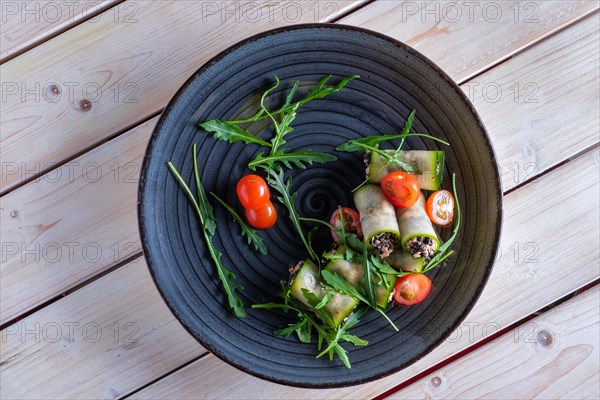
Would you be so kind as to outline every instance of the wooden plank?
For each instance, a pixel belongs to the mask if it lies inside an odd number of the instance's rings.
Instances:
[[[463,90],[473,101],[475,106],[491,136],[499,164],[504,189],[508,190],[533,178],[551,165],[547,160],[566,160],[598,142],[600,129],[600,107],[594,106],[600,104],[600,13],[596,13],[582,21],[499,66],[462,85]]]
[[[81,24],[51,40],[5,63],[2,68],[3,113],[0,117],[2,172],[0,194],[52,167],[100,143],[116,133],[124,130],[160,111],[189,76],[214,55],[240,40],[258,32],[292,23],[327,21],[344,11],[360,4],[363,0],[320,1],[242,2],[200,2],[187,1],[137,1],[136,23],[114,23],[108,15],[110,10],[102,13],[97,23]]]
[[[123,0],[110,0],[94,1],[90,0],[53,2],[37,0],[29,0],[25,1],[3,1],[1,5],[1,15],[0,36],[1,40],[0,57],[0,64],[82,22],[96,23],[99,19],[94,17],[107,9],[116,5]],[[130,5],[118,7],[112,11],[113,15],[105,14],[105,18],[111,17],[115,23],[133,23],[137,2]]]
[[[130,392],[141,385],[158,378],[187,360],[192,360],[206,351],[190,336],[172,316],[153,283],[143,258],[138,259],[9,327],[1,332],[0,353],[0,373],[2,377],[0,397],[4,399],[25,398],[29,399],[78,398],[113,399]]]
[[[493,2],[455,2],[431,1],[397,2],[386,1],[376,2],[344,18],[339,22],[359,26],[380,32],[404,42],[425,54],[439,65],[458,82],[463,82],[508,58],[535,42],[540,40],[565,27],[575,20],[598,10],[599,3],[591,1],[551,1],[511,2],[507,1]]]
[[[600,354],[598,338],[600,334],[599,286],[596,286],[571,300],[514,329],[497,339],[462,358],[423,378],[406,388],[388,397],[389,400],[412,399],[457,399],[461,398],[494,399],[502,398],[521,399],[546,399],[550,398],[595,399],[600,392]]]
[[[348,1],[326,2],[285,2],[265,3],[256,22],[248,23],[251,14],[243,13],[245,5],[254,3],[235,3],[238,8],[230,2],[140,2],[136,24],[109,24],[105,18],[96,24],[83,24],[4,64],[2,80],[6,85],[1,119],[2,145],[0,153],[4,161],[0,186],[0,193],[4,193],[50,167],[96,145],[107,138],[135,124],[134,116],[141,120],[159,111],[189,75],[216,53],[233,43],[253,33],[292,22],[326,21],[359,3]],[[398,3],[383,1],[368,5],[357,13],[361,18],[352,16],[344,21],[376,29],[389,28],[389,33],[406,41],[432,57],[456,79],[460,81],[505,58],[527,45],[581,17],[598,6],[593,2],[534,2],[536,24],[529,21],[533,18],[518,17],[509,29],[503,28],[505,20],[495,23],[473,23],[465,16],[447,28],[443,19],[427,30],[433,38],[424,41],[422,29],[429,27],[427,18],[423,24],[420,13],[407,17],[405,23],[398,23]],[[432,3],[414,2],[400,5],[413,4],[418,7],[443,6],[443,2]],[[504,9],[509,2],[499,2],[505,15],[515,12]],[[457,69],[454,59],[464,59],[464,65]],[[444,46],[439,46],[440,37],[435,34],[441,28]],[[91,102],[84,102],[84,87],[88,92]],[[150,41],[139,41],[139,37],[155,37]],[[440,48],[451,56],[439,57]],[[213,8],[216,4],[226,9],[220,11]],[[402,36],[402,31],[411,33],[410,37]],[[484,61],[479,60],[482,54],[487,54]],[[53,89],[62,92],[54,95]]]
[[[135,131],[138,138],[120,137],[92,151],[64,167],[58,182],[55,171],[3,197],[0,216],[4,222],[0,227],[3,240],[18,244],[9,249],[12,256],[0,266],[3,278],[0,282],[2,305],[0,320],[4,323],[110,266],[140,247],[137,235],[135,203],[137,174],[147,138],[154,123],[154,119]],[[497,81],[504,94],[516,82],[535,82],[540,88],[535,103],[514,102],[512,94],[501,96],[495,104],[482,95],[474,97],[475,105],[488,127],[501,167],[505,189],[510,189],[594,144],[598,138],[589,132],[598,132],[598,111],[581,105],[598,100],[598,47],[596,15],[581,22],[477,78],[481,88]],[[39,242],[40,252],[51,243],[65,244],[83,238],[85,243],[97,242],[105,258],[91,263],[81,257],[66,269],[51,257],[23,256],[21,249],[34,249]],[[93,163],[97,163],[104,176],[92,185],[80,177],[78,183],[71,182],[69,170],[73,168],[90,181],[97,169]],[[75,209],[86,217],[78,218],[63,218],[55,225],[55,214]],[[111,193],[106,202],[97,202],[93,213],[82,207],[95,201],[98,193]],[[545,118],[554,118],[559,109],[561,122],[554,125],[545,124]],[[116,164],[120,166],[119,185],[114,184]],[[570,106],[562,107],[556,99],[567,99]],[[526,146],[515,146],[512,138],[517,138]],[[35,294],[26,289],[34,285],[37,289]],[[13,211],[27,209],[13,218]],[[474,88],[474,80],[462,86]],[[129,174],[134,171],[136,175],[132,184]],[[39,229],[45,229],[41,237]]]
[[[599,153],[596,149],[539,178],[538,184],[528,185],[506,196],[505,229],[501,245],[502,253],[482,297],[461,328],[435,351],[404,371],[370,384],[341,389],[315,391],[291,388],[262,381],[237,370],[209,355],[170,375],[136,394],[134,398],[277,398],[287,396],[291,398],[363,398],[376,395],[503,327],[597,278],[598,271],[590,267],[600,256],[598,247],[570,260],[568,269],[564,267],[564,258],[580,249],[580,241],[576,238],[566,240],[558,249],[554,232],[561,232],[568,239],[575,228],[582,237],[599,237],[598,192],[600,188],[598,159]],[[37,397],[39,388],[44,387],[45,398],[55,393],[76,397],[117,397],[162,374],[200,354],[193,346],[187,333],[168,312],[142,262],[111,273],[84,288],[14,324],[3,331],[0,371],[8,382],[32,382],[28,385],[10,384],[2,387],[4,397]],[[140,333],[149,332],[153,338],[144,341],[124,359],[132,361],[121,367],[117,358],[123,349],[110,338],[94,343],[90,341],[71,342],[63,340],[51,344],[54,337],[43,331],[52,321],[64,326],[68,322],[78,322],[81,329],[75,336],[83,334],[83,326],[95,321],[105,329],[116,321],[123,323],[133,321],[140,326]],[[72,376],[67,373],[74,365],[85,366],[85,372],[100,376],[95,380],[85,374],[74,388]],[[34,333],[23,338],[15,333],[35,329],[37,322],[46,340],[37,343]],[[52,374],[39,368],[40,357],[50,357]],[[571,190],[558,192],[554,189],[568,179],[572,184]],[[523,251],[516,262],[510,248],[516,244]],[[533,254],[524,247],[529,243],[536,246]],[[167,357],[172,363],[166,366],[162,357]]]
[[[69,163],[33,182],[3,197],[1,210],[2,258],[0,288],[0,323],[4,324],[21,314],[51,299],[119,262],[142,251],[137,228],[136,205],[139,173],[145,147],[157,117],[128,132],[112,142]]]
[[[539,178],[535,184],[529,184],[505,197],[505,215],[503,235],[500,246],[501,252],[489,281],[479,300],[460,328],[435,350],[414,364],[397,373],[373,383],[338,389],[312,390],[286,387],[258,379],[237,370],[209,355],[164,378],[136,394],[135,399],[158,398],[222,398],[233,399],[290,398],[349,399],[374,397],[397,385],[488,336],[598,278],[599,270],[590,266],[598,263],[600,249],[592,245],[587,252],[581,252],[580,237],[597,238],[600,234],[598,200],[600,188],[599,153],[596,149]],[[574,185],[567,191],[557,191],[556,188],[567,180]],[[561,232],[562,243],[557,243],[556,232]],[[512,249],[519,249],[517,259]],[[565,258],[570,261],[565,269]]]

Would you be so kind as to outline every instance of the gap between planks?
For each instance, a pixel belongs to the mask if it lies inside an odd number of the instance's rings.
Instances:
[[[402,12],[398,3],[384,2],[367,3],[359,2],[339,2],[335,14],[322,20],[328,20],[351,12],[350,16],[340,19],[342,23],[353,24],[381,31],[402,40],[427,54],[459,82],[473,76],[529,47],[597,10],[597,4],[586,2],[555,2],[551,5],[545,2],[535,3],[539,16],[538,24],[528,24],[516,19],[514,26],[507,25],[503,19],[498,27],[483,23],[465,24],[462,20],[455,24],[450,24],[443,20],[434,23],[428,20],[424,23],[419,20],[424,15],[402,15],[406,23],[397,24],[397,14]],[[132,124],[131,115],[151,115],[159,112],[182,81],[207,59],[207,54],[193,54],[181,61],[177,76],[170,77],[168,73],[175,74],[175,68],[163,68],[159,71],[152,71],[153,62],[146,62],[142,68],[149,69],[142,83],[136,82],[142,101],[132,104],[93,103],[91,112],[79,113],[75,104],[54,104],[54,108],[27,104],[18,105],[8,101],[5,108],[11,111],[5,120],[16,126],[33,115],[40,115],[41,120],[28,127],[23,127],[17,138],[12,127],[7,136],[16,136],[3,145],[12,149],[2,155],[6,161],[10,156],[24,162],[16,163],[16,170],[4,175],[0,193],[6,193],[35,179],[48,169],[98,145],[102,140],[124,131]],[[31,77],[21,75],[21,70],[33,70],[32,75],[47,76],[54,80],[67,74],[72,75],[69,79],[78,82],[89,82],[99,73],[70,71],[71,65],[77,62],[52,58],[53,46],[65,44],[48,42],[34,49],[38,54],[30,56],[48,60],[42,72],[30,65],[38,65],[25,59],[31,55],[26,53],[6,64],[5,71],[8,81],[19,81],[19,76],[26,85]],[[93,30],[84,33],[81,24],[58,38],[65,41],[74,40],[72,56],[93,59],[93,55],[83,57],[82,52],[88,51],[96,45],[102,47],[105,35],[100,35]],[[63,146],[55,148],[52,140],[44,149],[32,148],[30,140],[20,138],[29,135],[35,137],[38,130],[50,135],[61,132]],[[449,58],[444,47],[438,46],[441,34],[445,40],[453,34],[458,38],[473,35],[471,43],[461,43]],[[100,37],[99,41],[81,46],[71,34],[76,35],[80,31],[90,37]],[[145,93],[155,86],[147,81],[151,76],[157,81],[168,82],[160,93]],[[505,17],[510,25],[510,4],[500,2]],[[133,37],[147,28],[137,27],[123,37]],[[120,40],[117,46],[111,46],[109,52],[116,52],[128,42]],[[64,126],[62,121],[70,114],[77,122]],[[478,35],[468,30],[482,25],[485,31]],[[150,12],[141,19],[142,23],[155,17]],[[423,2],[423,8],[442,3]],[[472,54],[482,54],[470,63],[463,60],[471,60]],[[13,69],[17,62],[30,67]],[[98,127],[97,119],[111,122]],[[104,86],[111,87],[114,83],[105,81]],[[33,174],[27,173],[27,168],[37,170]],[[191,15],[200,11],[187,9]],[[149,54],[159,50],[149,47]],[[262,26],[254,26],[253,30],[260,31]],[[66,65],[58,67],[60,61],[64,61]],[[105,59],[110,59],[111,54],[105,54]],[[491,49],[479,52],[480,48]],[[491,43],[486,33],[492,37]],[[213,50],[218,51],[222,45]]]
[[[54,2],[35,0],[28,3],[23,1],[19,2],[13,2],[5,1],[2,5],[2,24],[0,30],[0,36],[3,40],[3,45],[0,51],[0,65],[49,40],[84,22],[94,23],[98,15],[114,7],[118,7],[125,0],[107,0],[99,1],[82,0],[75,2]],[[115,10],[113,18],[116,23],[119,14]],[[27,32],[19,34],[23,29]]]

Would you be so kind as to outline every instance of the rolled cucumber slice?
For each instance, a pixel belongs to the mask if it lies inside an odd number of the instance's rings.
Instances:
[[[293,297],[308,307],[313,308],[304,295],[302,289],[308,290],[320,299],[324,297],[327,291],[322,285],[318,277],[319,273],[319,269],[312,261],[307,259],[297,273],[290,287],[290,291]],[[338,326],[358,304],[358,300],[350,296],[345,295],[336,291],[334,296],[324,308],[330,313],[334,322],[334,327]]]
[[[354,201],[359,213],[364,237],[365,243],[369,249],[375,248],[379,250],[384,257],[390,254],[393,250],[395,244],[399,241],[400,235],[399,229],[395,214],[394,206],[388,202],[379,185],[373,185],[367,184],[356,191],[354,195]]]
[[[442,181],[445,156],[445,151],[412,150],[400,152],[397,158],[398,160],[410,164],[418,169],[414,174],[422,189],[429,190],[439,190]],[[385,158],[372,152],[368,169],[368,178],[371,183],[380,183],[388,173],[402,170],[397,164],[387,164]],[[387,150],[388,153],[393,154],[394,150]]]
[[[403,249],[414,257],[431,257],[435,251],[439,248],[440,242],[432,223],[427,214],[425,209],[426,201],[422,192],[420,197],[412,207],[408,208],[396,208],[396,214],[401,237],[401,244]],[[415,246],[421,237],[423,243],[419,249]],[[430,251],[428,255],[424,253],[423,249]]]
[[[363,281],[364,271],[362,263],[348,261],[344,259],[333,259],[326,265],[325,270],[337,273],[349,282],[353,287],[358,288]],[[387,275],[386,278],[390,284],[388,290],[384,285],[377,281],[377,286],[375,289],[376,303],[381,307],[386,309],[390,295],[396,280],[396,275]],[[345,246],[339,246],[335,254],[344,254],[345,250]]]
[[[422,272],[424,266],[425,258],[423,257],[415,258],[410,254],[402,250],[395,250],[391,255],[384,259],[389,265],[398,270],[406,272]]]

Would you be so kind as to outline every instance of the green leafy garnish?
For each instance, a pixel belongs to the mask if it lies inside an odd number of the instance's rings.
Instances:
[[[300,217],[295,208],[295,201],[297,197],[297,192],[291,193],[292,179],[290,176],[286,182],[283,171],[279,169],[267,168],[267,181],[272,188],[280,194],[277,198],[287,209],[292,223],[300,237],[312,260],[319,265],[319,258],[307,241],[301,226]]]
[[[248,164],[249,169],[255,171],[257,167],[274,169],[279,167],[278,163],[286,167],[291,169],[294,165],[302,169],[306,168],[306,164],[311,165],[313,162],[322,163],[330,162],[338,159],[336,157],[326,153],[316,152],[307,149],[288,153],[283,149],[274,152],[267,156],[263,156],[264,153],[258,153],[254,159]]]
[[[340,145],[336,149],[337,151],[348,152],[355,152],[362,151],[369,148],[378,146],[380,143],[397,139],[404,139],[410,137],[424,137],[449,146],[449,143],[432,135],[421,133],[408,133],[406,134],[378,135],[364,137],[357,139],[353,139]]]
[[[286,113],[293,109],[296,109],[310,101],[323,98],[333,93],[337,92],[345,86],[352,80],[361,77],[358,75],[352,75],[343,79],[337,84],[333,86],[325,86],[332,76],[333,75],[329,75],[320,80],[315,87],[302,99],[292,103],[292,99],[295,93],[299,83],[295,82],[291,92],[287,95],[286,102],[278,109],[270,112],[271,115]],[[259,121],[268,118],[270,118],[265,111],[262,107],[257,113],[250,117],[243,119],[226,121],[232,124],[241,124]],[[275,88],[271,87],[266,92],[261,99],[263,99]]]
[[[252,244],[256,250],[260,252],[265,255],[267,254],[267,249],[262,239],[255,230],[248,225],[237,213],[236,211],[223,200],[216,195],[217,194],[211,192],[211,194],[225,209],[229,211],[235,221],[237,221],[241,227],[242,231],[241,232],[242,237],[246,236],[248,240],[248,244]]]
[[[324,269],[321,274],[326,283],[333,288],[338,291],[348,296],[353,297],[365,303],[369,304],[369,300],[368,300],[353,286],[349,283],[346,279],[336,272]]]
[[[222,121],[217,119],[213,119],[200,124],[203,129],[212,134],[215,139],[226,141],[230,143],[233,143],[241,141],[247,144],[252,143],[270,147],[273,145],[253,135],[249,132],[228,121]]]
[[[196,162],[196,144],[193,145],[194,168],[194,172],[197,188],[198,200],[193,194],[189,187],[176,168],[170,161],[167,164],[170,170],[187,195],[200,221],[201,230],[210,255],[214,262],[217,268],[217,273],[228,299],[229,306],[237,317],[243,317],[248,316],[241,300],[236,293],[236,290],[244,290],[243,286],[232,281],[236,278],[234,273],[226,269],[221,261],[222,254],[214,245],[212,241],[216,228],[215,219],[212,206],[209,203],[199,178],[199,174]]]

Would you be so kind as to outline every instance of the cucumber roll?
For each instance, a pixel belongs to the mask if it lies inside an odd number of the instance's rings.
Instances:
[[[417,170],[410,173],[415,175],[419,184],[421,189],[430,190],[439,190],[442,179],[445,155],[444,151],[411,150],[409,151],[401,151],[397,157],[398,160],[414,166]],[[366,174],[371,183],[380,183],[388,173],[402,170],[397,164],[386,164],[387,160],[380,155],[371,152],[368,158],[369,162],[366,168]],[[388,153],[393,154],[394,150],[388,150]]]
[[[291,269],[292,276],[290,286],[290,291],[293,297],[311,309],[312,307],[301,290],[305,289],[314,294],[317,298],[322,299],[328,291],[322,285],[318,278],[319,272],[319,268],[309,259],[299,262],[296,266]],[[337,327],[350,313],[358,304],[358,300],[350,296],[335,291],[334,296],[325,307],[325,310],[329,312],[334,322],[334,327]]]
[[[422,272],[424,267],[425,257],[415,258],[410,254],[402,250],[395,250],[391,255],[384,259],[389,265],[398,270],[406,272]]]
[[[361,262],[351,262],[344,259],[333,259],[326,265],[325,270],[337,273],[345,279],[354,287],[357,288],[361,285],[364,275],[364,270]],[[389,282],[388,289],[382,284],[377,276],[375,280],[377,285],[375,289],[376,301],[377,305],[383,308],[387,307],[389,301],[390,295],[397,277],[391,274],[386,276],[387,281]],[[345,250],[345,246],[339,246],[335,254],[344,254]]]
[[[440,245],[439,239],[430,219],[425,210],[426,201],[424,195],[421,193],[420,197],[412,207],[408,208],[396,208],[396,212],[397,220],[401,236],[401,244],[403,249],[415,258],[423,257],[427,260],[431,258]]]
[[[354,201],[359,213],[365,242],[367,248],[379,250],[382,257],[386,257],[393,251],[395,244],[399,241],[400,237],[399,227],[396,218],[394,207],[386,198],[379,185],[365,185],[357,190],[354,195]]]

